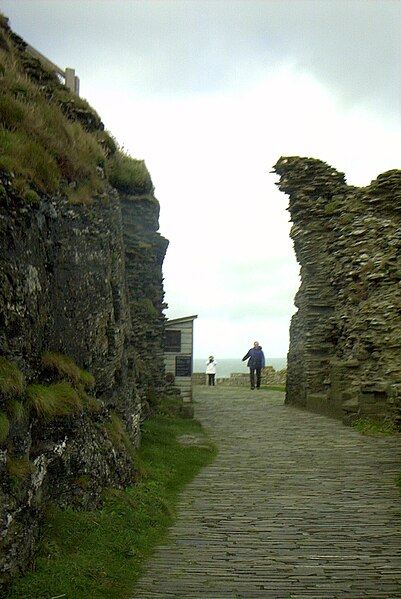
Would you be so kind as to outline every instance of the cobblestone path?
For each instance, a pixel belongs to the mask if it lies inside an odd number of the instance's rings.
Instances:
[[[275,392],[216,387],[210,388],[195,387],[195,414],[218,444],[220,451],[214,463],[204,469],[181,496],[176,524],[172,527],[168,542],[156,551],[134,597],[138,599],[166,598],[195,599],[242,599],[365,598],[380,599],[401,598],[401,497],[395,481],[401,469],[400,438],[364,436],[334,420],[283,405],[284,394]]]

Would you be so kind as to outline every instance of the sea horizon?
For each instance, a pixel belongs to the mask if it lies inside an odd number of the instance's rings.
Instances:
[[[233,373],[248,373],[247,361],[243,362],[240,358],[227,358],[218,359],[216,356],[216,378],[227,378]],[[280,358],[272,358],[266,357],[266,366],[272,366],[276,372],[287,367],[287,361],[286,357]],[[203,359],[199,358],[194,358],[193,363],[193,373],[205,373],[207,357]]]

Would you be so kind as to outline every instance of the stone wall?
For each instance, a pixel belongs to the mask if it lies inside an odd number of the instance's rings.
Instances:
[[[286,369],[276,371],[272,366],[268,366],[262,369],[261,378],[261,385],[280,385],[285,386],[287,373]],[[249,386],[250,383],[249,374],[243,373],[231,373],[229,377],[216,377],[216,385],[235,386]],[[194,373],[192,377],[193,383],[195,385],[207,385],[207,375],[203,373]]]
[[[387,419],[400,423],[401,357],[401,269],[399,259],[401,247],[401,171],[395,170],[382,174],[366,188],[347,186],[344,175],[320,160],[296,157],[280,158],[273,170],[280,176],[279,189],[289,195],[289,210],[293,224],[291,234],[297,259],[301,267],[301,284],[295,299],[297,310],[291,321],[286,402],[340,418],[347,422],[360,418]]]

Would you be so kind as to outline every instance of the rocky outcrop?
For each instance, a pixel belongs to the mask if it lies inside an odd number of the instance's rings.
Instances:
[[[162,266],[168,243],[157,231],[158,227],[159,205],[154,196],[144,196],[134,197],[125,195],[122,200],[122,211],[127,285],[130,301],[130,312],[133,340],[134,338],[132,359],[136,369],[138,389],[142,399],[142,407],[150,408],[160,397],[160,390],[164,390],[165,381],[163,349],[164,329],[164,317],[161,310],[165,309],[162,272]]]
[[[134,453],[140,441],[140,422],[160,399],[165,386],[163,358],[164,331],[162,265],[168,243],[158,232],[159,203],[154,196],[152,180],[144,164],[119,153],[111,137],[104,134],[101,121],[88,105],[73,97],[34,61],[25,59],[23,41],[11,33],[5,20],[0,18],[0,68],[0,77],[7,77],[0,92],[0,188],[0,597],[13,575],[24,570],[34,557],[43,515],[48,503],[90,509],[100,506],[102,491],[109,486],[121,488],[136,481]],[[58,133],[51,130],[53,121],[75,145],[74,153],[67,154]],[[53,111],[42,132],[30,115],[39,115],[41,109]],[[40,159],[28,163],[32,147],[38,151]],[[41,170],[47,165],[53,169],[51,180]],[[20,153],[11,154],[18,141]],[[21,152],[27,152],[27,160],[21,160]],[[81,162],[74,162],[75,153]]]
[[[134,481],[136,473],[125,444],[125,432],[134,447],[139,444],[141,419],[163,392],[162,348],[164,327],[162,274],[161,267],[168,242],[156,232],[158,208],[156,200],[121,201],[116,191],[110,188],[108,201],[90,208],[71,206],[62,195],[44,199],[36,209],[29,209],[4,202],[0,205],[0,345],[2,358],[22,372],[27,386],[71,379],[61,373],[49,377],[41,362],[45,352],[68,357],[94,377],[94,388],[90,390],[93,405],[66,416],[43,417],[26,409],[22,419],[13,416],[11,402],[15,400],[27,405],[26,391],[14,393],[0,392],[0,408],[9,420],[9,431],[1,445],[0,459],[1,501],[0,516],[2,540],[1,563],[5,580],[32,558],[43,510],[48,502],[90,508],[97,506],[103,489],[108,486],[122,487]],[[30,465],[28,471],[13,477],[9,469],[16,460]]]
[[[309,158],[289,157],[279,159],[273,170],[280,176],[279,189],[289,195],[289,210],[293,224],[291,234],[297,259],[301,266],[301,285],[294,301],[298,309],[291,321],[286,402],[331,415],[349,422],[359,418],[389,419],[399,425],[401,414],[401,270],[399,259],[401,244],[401,171],[395,170],[382,174],[366,188],[347,186],[344,175],[321,161]]]

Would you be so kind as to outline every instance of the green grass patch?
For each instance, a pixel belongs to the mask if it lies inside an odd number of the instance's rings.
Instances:
[[[202,468],[214,459],[217,449],[208,441],[198,421],[158,414],[144,423],[141,447],[136,454],[143,472],[140,482],[125,491],[110,490],[106,493],[103,509],[92,512],[54,509],[49,513],[45,527],[41,555],[37,560],[35,571],[16,581],[9,595],[9,599],[47,599],[58,596],[68,599],[122,599],[132,597],[133,590],[147,560],[157,545],[164,540],[169,526],[173,523],[177,498],[186,485]],[[177,439],[183,435],[192,435],[203,440],[202,446],[180,444]]]
[[[10,429],[10,425],[9,420],[7,416],[4,412],[0,410],[0,442],[1,444],[5,442],[9,434]]]
[[[83,407],[80,397],[76,390],[67,382],[54,383],[50,386],[54,394],[55,400],[55,408],[56,416],[71,416],[77,414],[82,411]]]
[[[114,447],[117,448],[123,443],[123,439],[126,432],[125,427],[121,419],[114,413],[112,413],[110,422],[105,427],[108,436]]]
[[[26,391],[26,398],[27,406],[40,420],[48,421],[58,416],[71,416],[80,412],[83,408],[81,399],[76,390],[67,382],[61,382],[48,385],[38,384],[29,385]]]
[[[79,379],[81,383],[85,389],[93,389],[95,385],[95,379],[93,375],[87,371],[80,369],[79,374]]]
[[[59,353],[43,352],[41,359],[43,368],[48,371],[62,378],[66,378],[76,383],[80,378],[80,370],[73,360],[67,356]]]
[[[399,432],[396,426],[393,422],[384,420],[362,419],[358,419],[352,423],[352,426],[357,429],[361,433],[367,435],[381,435],[388,436],[392,435],[399,434]]]
[[[27,412],[23,403],[23,402],[16,399],[11,399],[7,402],[6,409],[7,413],[10,418],[15,422],[20,422],[24,420],[27,416]]]
[[[152,193],[153,189],[153,184],[151,178],[144,161],[132,158],[120,151],[114,155],[107,165],[107,171],[110,183],[117,189],[125,193],[134,195]]]
[[[25,385],[25,381],[24,377],[22,373],[18,368],[18,367],[11,363],[3,357],[0,357],[0,393],[9,396],[18,395],[22,393],[24,389]]]
[[[284,385],[263,385],[262,384],[261,389],[272,391],[278,391],[285,392],[286,390],[286,386]]]

